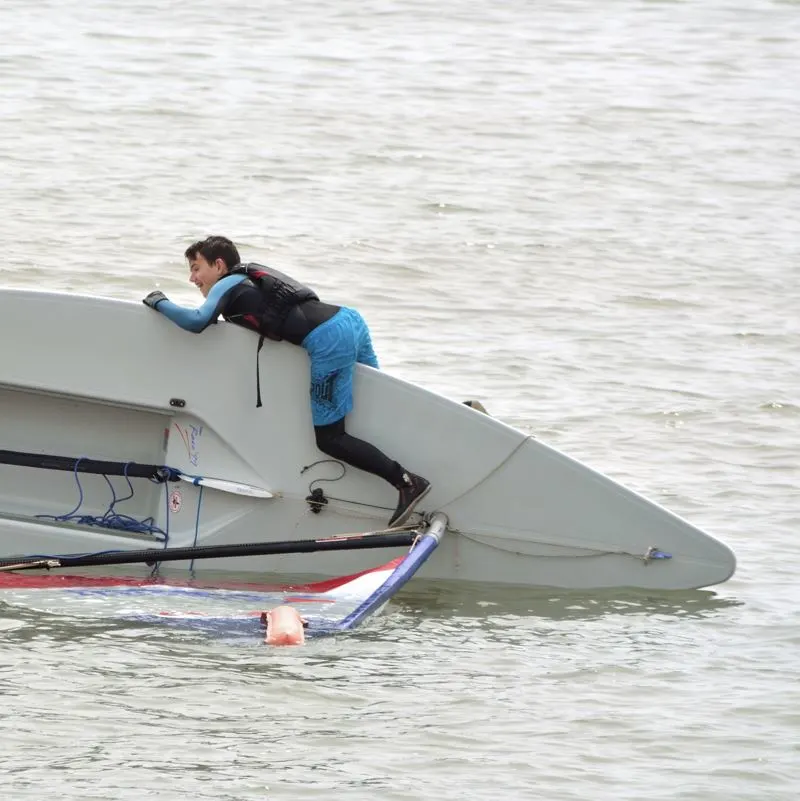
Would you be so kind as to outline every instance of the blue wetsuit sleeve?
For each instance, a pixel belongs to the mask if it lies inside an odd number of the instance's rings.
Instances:
[[[247,275],[229,275],[217,281],[211,289],[204,303],[198,308],[183,307],[168,300],[163,300],[158,303],[156,310],[165,316],[184,330],[195,333],[200,333],[218,318],[221,313],[225,296],[233,287],[246,280]]]

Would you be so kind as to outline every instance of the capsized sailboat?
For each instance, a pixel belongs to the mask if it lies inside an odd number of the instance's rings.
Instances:
[[[308,402],[308,360],[301,348],[267,341],[259,355],[263,408],[255,407],[255,339],[249,332],[223,322],[204,332],[201,350],[195,336],[150,313],[139,303],[85,296],[0,289],[0,333],[5,344],[0,353],[0,558],[250,543],[286,539],[307,540],[382,529],[396,504],[395,491],[380,479],[324,457],[315,446]],[[725,582],[735,570],[735,557],[727,546],[680,517],[539,440],[474,409],[380,371],[358,365],[355,380],[356,404],[347,427],[431,479],[433,488],[414,522],[435,511],[446,515],[450,534],[420,572],[427,579],[573,588],[634,587],[663,590],[696,588]],[[210,569],[330,576],[373,567],[364,550],[223,557],[205,562]]]

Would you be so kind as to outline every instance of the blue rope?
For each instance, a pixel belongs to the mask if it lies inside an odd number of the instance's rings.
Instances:
[[[168,548],[169,536],[169,522],[170,518],[169,499],[169,495],[167,479],[163,479],[164,489],[165,511],[165,519],[166,523],[163,540],[164,548]],[[160,569],[160,563],[156,562],[153,566],[150,574],[150,578],[154,578],[159,575]],[[155,483],[159,483],[157,479],[152,479]]]
[[[193,542],[193,547],[196,547],[198,539],[199,533],[200,514],[203,495],[204,487],[203,485],[199,485],[199,494],[198,498],[196,518],[194,539]],[[194,557],[190,563],[189,571],[194,578]]]
[[[169,541],[169,526],[170,516],[168,483],[153,479],[154,483],[164,483],[165,515],[165,529],[158,528],[152,516],[141,520],[116,512],[114,508],[116,504],[134,498],[135,491],[127,473],[128,467],[132,462],[126,463],[124,477],[128,484],[129,495],[117,499],[116,490],[106,474],[102,474],[111,491],[112,500],[104,514],[99,516],[77,514],[84,501],[84,495],[77,468],[80,462],[88,457],[81,456],[75,462],[73,473],[79,492],[78,504],[68,513],[61,515],[35,515],[40,519],[49,519],[61,522],[74,522],[78,524],[152,535],[167,548]],[[193,547],[198,544],[202,501],[204,488],[202,484],[199,488]],[[28,556],[36,559],[58,558],[58,556],[37,554]],[[92,552],[92,555],[119,553],[115,550]],[[151,576],[157,575],[160,565],[156,562],[151,572]],[[190,573],[194,572],[194,558],[190,564]],[[82,556],[91,555],[83,552]],[[79,554],[68,554],[74,556]]]
[[[128,500],[134,496],[134,490],[127,472],[130,462],[126,464],[124,476],[129,488],[129,495],[118,499],[113,485],[107,475],[103,476],[111,491],[112,500],[104,514],[100,516],[77,514],[84,501],[84,495],[77,468],[80,462],[88,457],[81,456],[77,459],[72,472],[79,490],[79,498],[77,506],[67,514],[59,515],[35,515],[41,519],[49,519],[60,522],[72,522],[87,526],[94,526],[133,533],[150,534],[164,544],[165,548],[168,541],[168,527],[169,517],[167,513],[167,532],[156,525],[155,520],[151,517],[141,520],[116,512],[113,506],[122,501]]]
[[[170,520],[169,497],[168,485],[165,480],[164,485],[165,513],[165,525],[164,538],[163,540],[165,549],[168,545],[169,539],[169,524]]]

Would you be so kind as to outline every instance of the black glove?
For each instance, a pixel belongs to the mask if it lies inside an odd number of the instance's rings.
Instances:
[[[159,302],[167,299],[163,292],[157,290],[150,293],[144,298],[142,302],[147,306],[151,308],[156,309]]]

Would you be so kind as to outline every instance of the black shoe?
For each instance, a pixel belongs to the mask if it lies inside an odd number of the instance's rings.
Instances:
[[[399,489],[399,498],[397,507],[388,525],[393,527],[402,525],[409,518],[418,502],[427,495],[431,488],[430,482],[424,478],[406,471],[403,475],[404,484]]]

